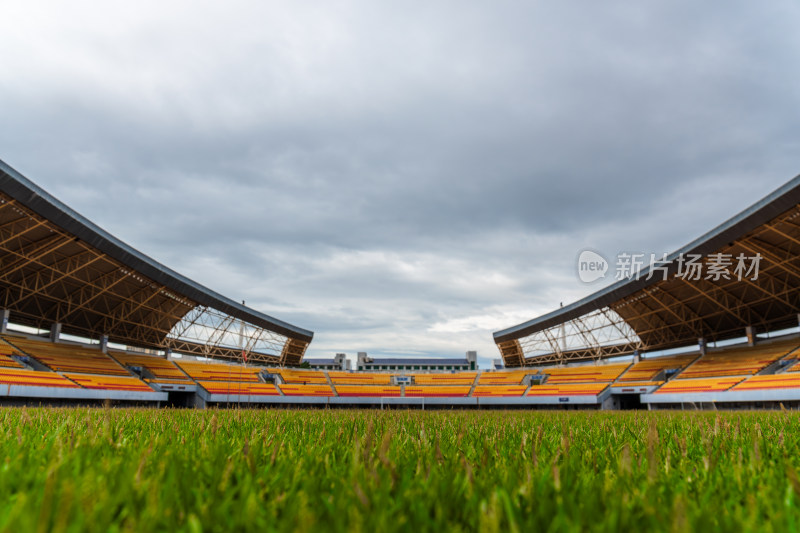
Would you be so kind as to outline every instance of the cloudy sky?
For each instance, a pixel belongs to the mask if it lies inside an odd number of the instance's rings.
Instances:
[[[599,288],[579,283],[574,264],[579,251],[588,246],[611,256],[623,249],[659,253],[676,249],[800,173],[800,4],[794,1],[605,1],[516,2],[232,1],[47,2],[7,0],[0,7],[0,158],[109,231],[163,263],[232,298],[316,332],[309,356],[331,356],[334,352],[455,356],[477,349],[484,365],[497,355],[490,333],[538,315]]]

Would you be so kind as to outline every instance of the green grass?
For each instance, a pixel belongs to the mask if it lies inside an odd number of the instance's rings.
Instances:
[[[245,531],[324,530],[353,531],[441,530],[524,531],[685,531],[783,531],[800,529],[800,418],[790,413],[638,413],[334,411],[181,411],[74,409],[0,409],[0,452],[3,458],[0,480],[0,531]]]

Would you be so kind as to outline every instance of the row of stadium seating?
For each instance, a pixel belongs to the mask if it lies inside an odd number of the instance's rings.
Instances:
[[[338,395],[342,397],[401,397],[401,386],[360,385],[342,385],[336,387]]]
[[[761,375],[753,376],[735,386],[734,390],[764,390],[773,389],[796,388],[800,388],[800,374],[794,373],[787,373],[785,374]]]
[[[708,353],[681,373],[677,379],[686,379],[706,377],[715,377],[741,375],[753,375],[798,348],[800,344],[797,340],[789,340],[748,347],[734,347]]]
[[[647,382],[653,380],[659,373],[669,370],[682,370],[700,355],[698,353],[694,353],[639,360],[620,377],[620,382]]]
[[[324,397],[336,396],[329,385],[313,384],[285,384],[280,386],[282,393],[287,396],[301,396]]]
[[[243,395],[266,396],[279,396],[280,394],[274,384],[245,382],[204,381],[198,381],[197,383],[211,394]]]
[[[591,383],[587,384],[561,384],[551,385],[547,384],[530,387],[528,396],[575,396],[598,395],[609,386],[607,383]]]
[[[531,370],[516,370],[512,371],[492,372],[481,373],[478,383],[478,386],[489,385],[519,385],[525,376],[535,372]]]
[[[319,371],[314,371],[294,370],[282,368],[269,368],[267,372],[279,374],[285,383],[304,384],[327,384],[328,382],[327,378],[323,372]]]
[[[11,356],[19,355],[19,352],[9,345],[4,343],[0,345],[0,367],[9,368],[23,368],[25,367]]]
[[[59,374],[54,372],[45,372],[20,369],[0,368],[0,384],[9,385],[47,387],[74,388],[78,388],[80,386]]]
[[[472,396],[475,397],[520,397],[523,395],[527,388],[526,386],[518,385],[477,385],[473,391]]]
[[[158,380],[169,380],[169,382],[187,382],[191,381],[190,377],[173,363],[173,362],[163,358],[150,355],[131,354],[126,352],[110,351],[109,354],[122,364],[128,367],[141,367],[146,369],[152,376]]]
[[[280,375],[284,383],[278,386],[260,382],[259,374],[265,368],[199,361],[171,361],[155,356],[112,351],[107,355],[95,348],[5,335],[0,338],[0,369],[15,369],[16,373],[0,373],[0,383],[89,388],[146,391],[152,390],[145,382],[131,375],[125,367],[144,367],[154,378],[149,383],[196,383],[213,394],[237,394],[302,396],[385,397],[468,397],[477,377],[478,381],[471,397],[512,396],[546,396],[597,395],[610,385],[631,387],[660,386],[655,393],[718,392],[730,389],[743,390],[800,387],[800,365],[790,368],[788,373],[759,376],[753,375],[792,353],[800,344],[798,340],[772,342],[750,347],[735,347],[712,351],[700,358],[696,353],[641,360],[634,364],[624,363],[531,369],[494,372],[473,372],[413,374],[414,384],[403,387],[390,385],[392,373],[373,374],[337,371],[326,372],[279,368],[270,368],[265,370]],[[28,356],[57,372],[28,371],[13,356]],[[664,370],[682,370],[681,374],[669,382],[652,380]],[[533,374],[546,375],[545,384],[522,385],[523,377]]]
[[[112,376],[107,376],[84,374],[65,373],[64,376],[78,384],[82,387],[88,389],[113,390],[137,391],[146,392],[153,392],[153,389],[139,379],[134,377]]]
[[[186,374],[196,381],[217,381],[240,382],[259,382],[258,374],[264,369],[259,367],[248,367],[225,364],[188,361],[178,361],[177,364]]]
[[[390,374],[380,374],[360,373],[337,371],[329,371],[328,375],[334,385],[389,385],[392,377]],[[286,381],[285,376],[283,381]]]
[[[465,397],[469,395],[471,385],[452,385],[448,386],[440,385],[432,385],[428,386],[406,386],[404,393],[405,397]]]
[[[106,354],[98,349],[68,344],[56,344],[49,342],[29,339],[24,337],[16,337],[4,336],[3,340],[21,352],[35,359],[55,371],[66,372],[126,376],[130,375],[128,371]]]
[[[474,383],[477,376],[477,372],[458,372],[460,373],[444,374],[417,374],[413,375],[415,385],[466,385],[468,390]]]
[[[546,368],[541,370],[541,374],[548,374],[547,384],[588,383],[609,383],[614,381],[630,366],[630,362],[621,364],[593,365],[574,367]]]
[[[667,382],[654,392],[658,394],[673,393],[721,392],[726,391],[746,378],[739,376],[734,377],[722,377],[689,379],[678,379]]]

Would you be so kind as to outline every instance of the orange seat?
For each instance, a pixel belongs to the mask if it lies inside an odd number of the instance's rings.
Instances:
[[[405,386],[405,397],[466,397],[469,393],[471,385],[432,385],[428,386]]]
[[[475,397],[521,397],[524,393],[527,387],[522,385],[477,385],[473,391],[472,396]]]
[[[189,377],[182,371],[171,361],[161,357],[150,355],[131,354],[126,352],[109,351],[109,354],[122,364],[126,366],[136,366],[146,368],[156,379],[167,379],[179,381],[191,381]]]
[[[672,393],[720,392],[727,390],[743,380],[745,377],[723,377],[721,378],[680,379],[676,379],[666,383],[654,392],[657,394]]]
[[[279,386],[281,391],[286,396],[303,396],[326,397],[334,396],[334,392],[329,385],[311,384],[284,384]]]
[[[81,374],[69,373],[64,375],[84,388],[90,389],[111,390],[119,390],[149,392],[155,392],[152,388],[138,378],[132,377],[112,376]]]
[[[174,361],[180,368],[193,379],[197,381],[215,381],[238,382],[251,382],[256,383],[260,381],[258,375],[264,369],[260,367],[246,367],[238,365],[209,362],[189,361]]]
[[[4,368],[0,368],[0,383],[7,385],[32,386],[54,387],[67,388],[79,388],[79,386],[55,372],[36,371]]]
[[[280,394],[274,384],[260,383],[242,382],[205,381],[201,381],[197,383],[211,394],[240,395],[269,396],[279,396]]]

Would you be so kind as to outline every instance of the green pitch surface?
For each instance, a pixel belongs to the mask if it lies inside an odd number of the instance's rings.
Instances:
[[[0,411],[0,447],[3,459],[0,481],[0,528],[4,531],[321,531],[471,531],[686,531],[787,531],[800,529],[800,418],[790,413],[636,413],[345,411],[178,411],[75,409],[4,409]]]

